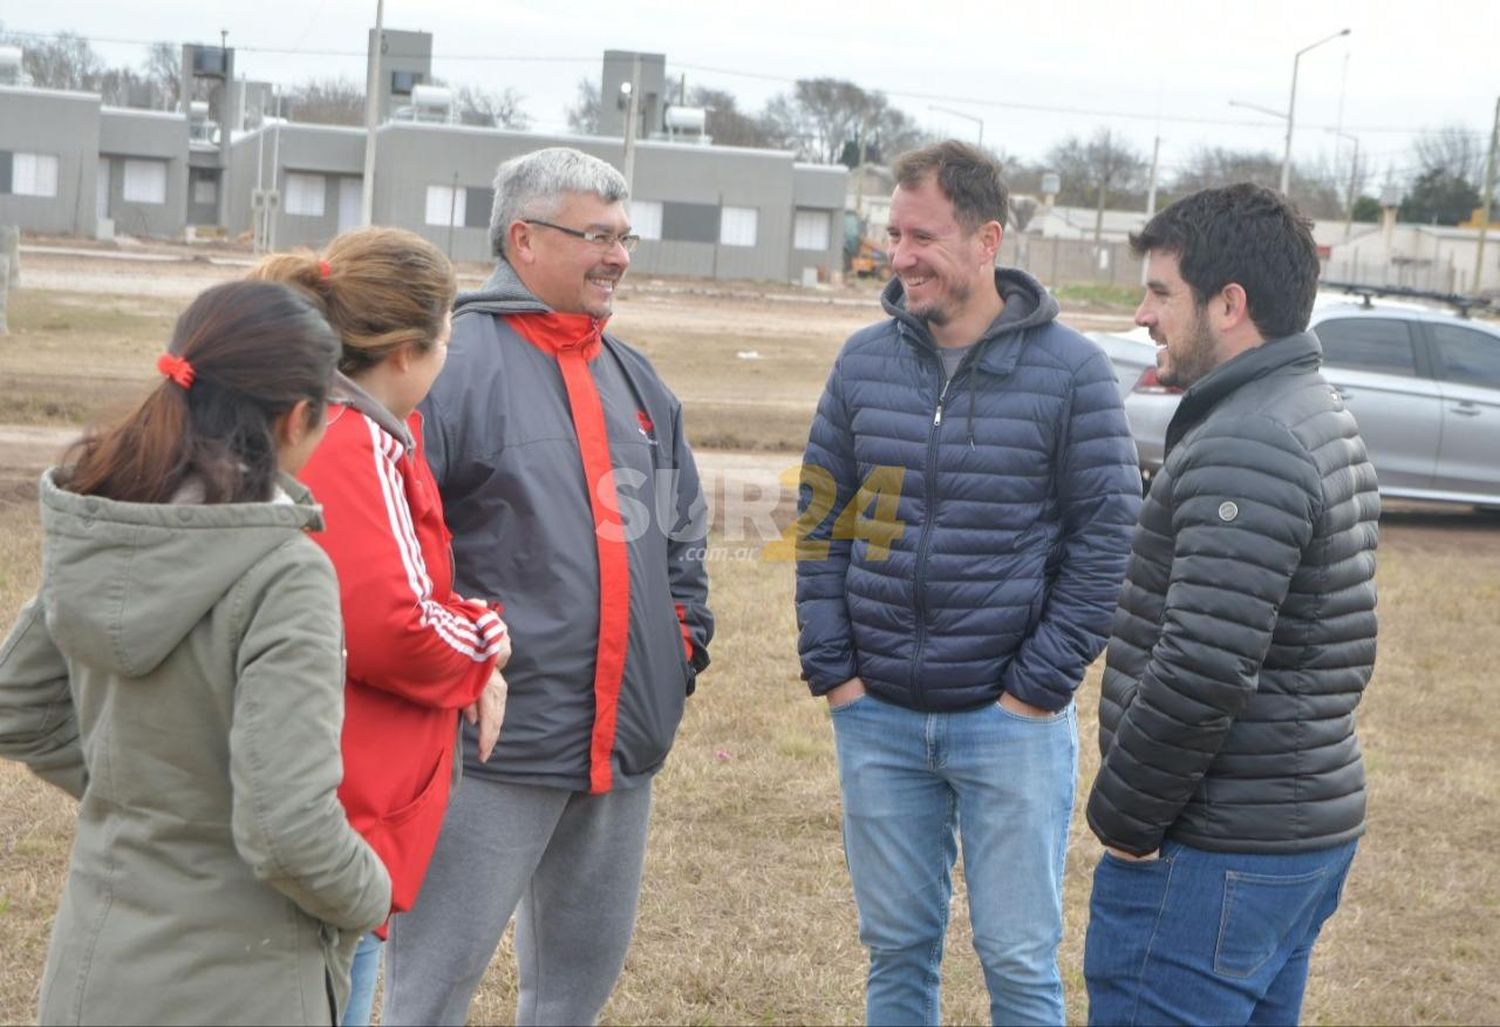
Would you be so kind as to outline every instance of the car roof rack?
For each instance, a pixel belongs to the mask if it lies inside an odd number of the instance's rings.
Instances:
[[[1362,309],[1373,309],[1373,298],[1394,297],[1430,300],[1454,307],[1462,319],[1469,319],[1472,308],[1487,309],[1494,305],[1491,299],[1452,293],[1444,293],[1401,286],[1391,286],[1320,280],[1319,287],[1342,292],[1360,297]]]

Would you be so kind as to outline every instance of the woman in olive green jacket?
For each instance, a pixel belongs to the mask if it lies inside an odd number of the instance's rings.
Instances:
[[[338,340],[303,298],[269,283],[233,283],[209,289],[185,311],[159,368],[167,379],[124,424],[81,442],[71,466],[47,472],[41,485],[44,550],[42,583],[0,650],[0,751],[80,799],[77,834],[41,986],[41,1023],[331,1023],[344,999],[353,944],[389,911],[389,880],[377,856],[349,826],[337,798],[343,683],[338,591],[330,563],[305,532],[321,528],[320,510],[290,477],[318,444]]]

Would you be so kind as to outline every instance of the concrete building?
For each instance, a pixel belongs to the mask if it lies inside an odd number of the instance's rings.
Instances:
[[[1474,228],[1398,223],[1392,218],[1384,225],[1356,224],[1350,237],[1329,244],[1323,275],[1331,280],[1412,288],[1445,293],[1500,295],[1500,224],[1492,226],[1487,236],[1479,278],[1474,278],[1479,232]]]
[[[220,226],[234,236],[254,233],[265,209],[265,244],[275,249],[319,245],[361,223],[366,132],[362,127],[295,124],[270,116],[261,84],[234,82],[232,48],[183,46],[184,110],[167,112],[102,107],[98,95],[0,86],[0,220],[28,231],[91,237],[113,233],[180,238],[189,226]],[[829,280],[842,270],[843,213],[849,173],[843,168],[799,164],[788,151],[713,146],[692,124],[670,125],[664,56],[608,51],[603,66],[606,90],[632,78],[640,57],[640,116],[635,151],[631,222],[643,240],[632,259],[638,272],[802,283]],[[458,260],[488,261],[492,256],[488,232],[495,170],[505,159],[548,146],[573,146],[623,168],[626,146],[621,134],[577,136],[476,127],[403,116],[403,93],[430,84],[431,35],[385,29],[380,99],[388,116],[377,130],[373,222],[415,229]],[[623,130],[623,114],[607,101],[604,118]],[[253,104],[258,124],[248,125]]]
[[[636,269],[647,273],[803,282],[808,274],[824,281],[841,268],[841,214],[847,174],[844,168],[797,164],[790,152],[650,141],[637,144],[631,220],[642,241],[632,260]],[[374,203],[377,222],[411,228],[460,260],[490,260],[489,226],[495,169],[505,160],[546,146],[572,146],[620,166],[623,162],[623,139],[553,135],[446,124],[389,121],[378,129]],[[232,148],[230,171],[240,186],[227,204],[228,226],[233,234],[251,230],[250,196],[257,183],[280,190],[280,206],[272,215],[271,246],[318,245],[359,222],[365,133],[362,129],[273,123],[237,137]]]
[[[379,118],[382,123],[395,115],[398,109],[412,105],[415,87],[431,83],[432,35],[426,32],[382,29],[381,52],[381,73],[378,85],[379,105]],[[376,40],[374,28],[369,31],[368,52],[373,52]]]
[[[341,232],[361,225],[365,131],[360,128],[290,123],[268,119],[256,130],[237,136],[230,153],[229,172],[238,188],[231,189],[225,203],[225,223],[232,235],[250,231],[253,223],[252,197],[255,191],[275,191],[276,205],[269,226],[268,247],[274,249],[320,245]],[[391,223],[377,207],[377,223]]]
[[[189,168],[189,121],[183,113],[101,106],[99,113],[95,215],[99,222],[99,235],[118,233],[140,236],[176,237],[182,234],[193,197],[188,196]]]
[[[96,180],[98,175],[101,101],[97,94],[39,89],[22,86],[0,86],[0,223],[18,225],[24,232],[91,237],[96,235]]]

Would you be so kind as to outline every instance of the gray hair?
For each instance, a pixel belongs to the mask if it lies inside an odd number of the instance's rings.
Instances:
[[[509,226],[515,221],[530,218],[550,218],[556,214],[565,193],[593,194],[610,203],[628,199],[628,188],[623,175],[607,162],[573,148],[551,146],[507,160],[499,166],[494,182],[494,196],[490,229],[492,253],[503,258]]]

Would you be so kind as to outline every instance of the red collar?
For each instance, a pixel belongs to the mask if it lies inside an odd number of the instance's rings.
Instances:
[[[602,334],[606,321],[594,318],[590,315],[548,312],[506,315],[506,320],[522,337],[542,351],[554,356],[570,351],[580,351],[585,360],[592,360],[598,353],[602,345]]]

